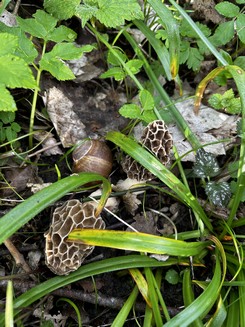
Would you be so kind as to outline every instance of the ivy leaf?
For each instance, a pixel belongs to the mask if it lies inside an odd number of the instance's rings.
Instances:
[[[141,105],[144,110],[153,110],[154,108],[154,99],[149,91],[145,89],[144,89],[140,91],[139,96],[140,101]]]
[[[232,18],[237,16],[240,10],[238,6],[235,5],[230,2],[226,1],[223,1],[215,6],[215,9],[222,15],[229,18]]]
[[[217,160],[213,154],[209,153],[202,149],[198,149],[197,152],[196,157],[196,161],[193,167],[193,171],[195,175],[201,178],[210,177],[216,176],[219,172],[219,166]]]
[[[14,100],[14,99],[10,93],[5,87],[3,84],[0,84],[0,95],[1,93],[0,102],[0,111],[5,111],[3,112],[12,111],[10,112],[18,110],[17,109],[16,104]],[[4,137],[2,135],[4,141],[5,138],[5,134]]]
[[[206,184],[205,191],[210,200],[213,204],[218,206],[225,207],[228,203],[230,199],[231,195],[231,190],[229,184],[226,182],[214,183],[216,182],[210,182]]]
[[[82,19],[82,26],[84,27],[87,21],[94,16],[98,20],[107,27],[116,27],[124,24],[126,20],[130,21],[134,19],[143,19],[143,14],[140,6],[136,0],[104,0],[90,1],[86,0],[88,1],[84,1],[84,4],[78,7],[76,12],[78,16]]]
[[[140,107],[134,104],[124,104],[119,110],[119,112],[123,117],[131,119],[138,119],[140,117],[141,113],[141,111]]]
[[[73,73],[70,69],[70,68],[65,65],[62,60],[54,57],[50,53],[46,53],[42,58],[39,63],[41,69],[47,71],[57,79],[60,80],[71,80],[75,78],[74,74]]]
[[[65,20],[70,18],[75,15],[76,9],[79,4],[80,4],[80,0],[64,0],[60,1],[54,0],[44,0],[44,6],[45,10],[55,17],[59,20]]]
[[[20,87],[21,88],[25,88],[32,89],[37,87],[36,82],[33,76],[31,69],[23,59],[13,55],[6,55],[0,57],[0,84],[6,85],[7,87],[14,88]]]

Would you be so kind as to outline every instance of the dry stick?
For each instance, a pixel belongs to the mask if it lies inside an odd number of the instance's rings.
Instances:
[[[71,290],[64,288],[54,290],[51,294],[78,300],[86,302],[93,304],[120,310],[125,303],[125,299],[112,297],[108,297],[100,294],[90,294],[83,292],[80,290]],[[35,287],[37,285],[33,282],[27,281],[14,280],[13,283],[15,290],[21,291],[23,293],[27,292],[31,288]],[[140,312],[145,312],[145,304],[139,302],[135,304],[135,309]],[[170,316],[174,316],[182,310],[177,308],[167,307]],[[0,280],[0,287],[7,287],[8,280]]]
[[[14,259],[17,266],[17,267],[21,267],[27,274],[29,274],[32,279],[36,281],[37,279],[32,273],[31,275],[32,271],[31,268],[29,266],[26,262],[23,255],[21,254],[10,239],[8,239],[4,241],[4,243],[7,248],[11,254]]]

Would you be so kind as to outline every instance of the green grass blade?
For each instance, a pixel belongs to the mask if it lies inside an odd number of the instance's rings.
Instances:
[[[210,310],[217,299],[218,298],[222,281],[221,267],[220,262],[218,258],[218,251],[215,252],[217,253],[216,260],[215,269],[213,278],[210,283],[200,296],[194,300],[191,304],[180,313],[178,314],[163,326],[165,327],[187,327],[197,319],[201,317],[203,319]]]
[[[164,183],[173,191],[178,195],[180,199],[190,206],[195,213],[196,218],[200,229],[201,229],[202,233],[204,229],[203,222],[211,232],[213,228],[202,208],[195,197],[191,193],[189,189],[173,174],[163,165],[150,153],[141,146],[131,139],[119,132],[109,132],[106,137],[106,138],[114,143],[118,146],[125,152],[131,156],[143,166],[151,172]]]
[[[12,281],[8,281],[7,287],[6,298],[5,318],[5,327],[12,327],[14,326],[13,311],[13,285]]]
[[[149,234],[132,232],[122,231],[87,229],[76,229],[69,234],[67,241],[68,241],[98,246],[115,248],[125,250],[144,252],[159,254],[166,254],[176,256],[192,256],[197,255],[205,248],[211,243],[207,242],[189,242],[181,241],[169,238],[162,237]]]
[[[161,24],[164,26],[168,36],[169,45],[170,63],[171,74],[174,79],[177,76],[179,68],[179,64],[180,44],[180,39],[179,26],[176,20],[173,16],[170,10],[163,4],[161,0],[148,0],[148,2],[152,7],[160,18],[161,20]]]
[[[145,273],[146,279],[148,283],[149,293],[149,297],[152,307],[153,314],[155,323],[157,327],[162,327],[163,325],[162,316],[160,310],[160,308],[158,302],[158,297],[154,283],[154,280],[155,278],[150,268],[145,268]]]
[[[111,326],[112,327],[123,327],[125,324],[127,318],[135,302],[139,292],[137,287],[136,285],[128,298],[125,302],[123,306],[114,320]]]
[[[161,63],[165,73],[168,80],[172,80],[172,78],[170,68],[170,60],[169,53],[167,49],[163,43],[155,37],[155,33],[142,21],[138,20],[134,20],[133,22],[137,27],[145,36],[157,54],[158,59]]]
[[[245,326],[245,309],[244,311],[245,305],[245,286],[239,286],[238,291],[239,295],[239,299],[240,317],[240,326]],[[245,279],[245,274],[244,270],[241,270],[238,276],[238,281],[244,281]]]
[[[184,272],[183,279],[183,286],[182,284],[183,294],[184,306],[186,307],[190,305],[194,300],[194,294],[191,283],[190,273],[190,269],[186,269]],[[200,318],[198,318],[189,326],[192,327],[202,327],[203,325],[203,324]]]
[[[189,24],[192,29],[197,33],[200,38],[205,44],[213,55],[215,56],[217,60],[219,60],[221,64],[225,66],[229,64],[227,62],[212,44],[203,33],[191,18],[185,11],[181,6],[180,6],[173,0],[169,0],[169,2],[173,5]]]
[[[145,71],[149,78],[152,84],[158,93],[165,104],[171,115],[182,133],[187,139],[195,150],[202,146],[201,145],[197,137],[191,130],[189,126],[174,104],[169,97],[157,78],[150,65],[146,59],[142,51],[132,36],[128,32],[124,31],[123,34],[132,47],[138,58],[143,61]],[[155,112],[157,116],[161,115],[160,111],[158,114]]]
[[[125,269],[147,267],[158,267],[175,264],[179,261],[176,259],[169,259],[168,264],[165,262],[160,262],[152,258],[148,257],[144,255],[130,255],[114,258],[106,259],[101,261],[88,264],[80,267],[77,271],[73,272],[67,276],[58,276],[50,279],[32,288],[23,294],[18,297],[14,300],[14,315],[18,314],[21,310],[21,308],[25,308],[29,306],[36,301],[55,290],[85,278],[103,273],[121,270]],[[0,326],[4,326],[4,315],[0,315]]]
[[[77,188],[86,183],[96,181],[103,181],[103,193],[101,199],[101,203],[99,204],[99,208],[102,208],[108,197],[110,193],[111,189],[110,183],[106,179],[99,175],[91,173],[81,173],[72,175],[54,183],[51,185],[33,195],[22,203],[18,205],[0,219],[0,244],[12,235],[25,224],[39,213],[44,209],[56,201],[69,192]]]
[[[236,290],[233,288],[230,292],[229,302],[227,318],[224,325],[226,327],[230,327],[230,326],[234,327],[238,327],[240,326],[239,322],[240,310],[238,302],[239,300],[239,296],[237,290]]]

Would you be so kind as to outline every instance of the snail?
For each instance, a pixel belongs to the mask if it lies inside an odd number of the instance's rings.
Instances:
[[[101,175],[107,179],[110,173],[111,173],[113,160],[111,151],[109,147],[103,141],[95,140],[88,139],[75,148],[72,155],[74,163],[73,166],[73,173],[84,172],[93,172]]]

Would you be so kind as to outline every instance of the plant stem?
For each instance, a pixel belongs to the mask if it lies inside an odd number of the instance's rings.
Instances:
[[[36,108],[37,101],[39,88],[37,88],[36,88],[34,92],[32,104],[30,119],[29,132],[29,148],[32,149],[33,145],[33,131],[34,123]],[[36,79],[37,85],[39,87],[42,70],[39,68],[37,68],[37,75]],[[46,41],[44,41],[41,58],[42,58],[45,53],[46,49]]]

